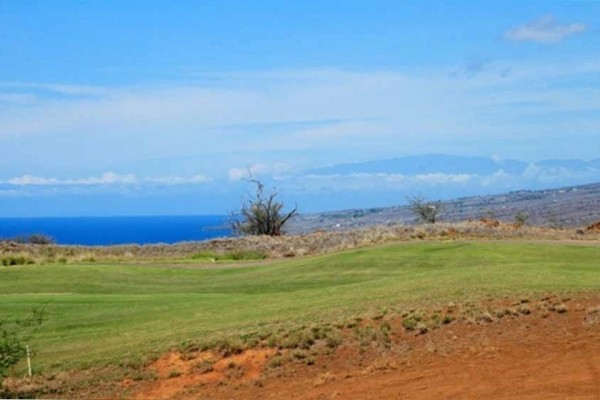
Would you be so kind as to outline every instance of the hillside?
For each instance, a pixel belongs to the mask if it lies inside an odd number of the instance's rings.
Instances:
[[[597,352],[599,342],[589,339],[595,325],[585,329],[581,319],[596,317],[600,284],[597,266],[589,262],[600,257],[600,247],[557,243],[475,242],[458,241],[451,243],[399,243],[314,257],[257,264],[175,264],[171,261],[149,264],[96,263],[39,265],[0,268],[0,320],[24,314],[34,305],[46,305],[46,321],[29,342],[33,354],[35,380],[22,379],[25,363],[19,364],[5,383],[7,397],[94,398],[243,398],[265,398],[266,393],[280,393],[275,398],[295,398],[285,393],[286,386],[303,377],[296,391],[323,385],[313,385],[323,373],[384,378],[377,366],[384,362],[412,366],[411,374],[424,375],[422,350],[433,344],[443,353],[450,351],[459,356],[444,358],[428,350],[430,362],[457,360],[456,371],[482,358],[461,350],[462,346],[499,357],[514,371],[527,371],[529,367],[513,362],[526,356],[534,363],[539,354],[524,354],[521,342],[531,349],[548,343],[548,326],[558,340],[545,355],[573,354],[574,367],[566,367],[561,376],[567,388],[590,393],[571,372],[580,365],[581,354]],[[562,332],[568,330],[575,341],[585,338],[590,345],[574,353]],[[370,398],[360,393],[363,380],[341,389],[350,391],[344,398]],[[481,343],[470,334],[481,334],[486,324],[491,339],[501,338],[501,343]],[[410,383],[395,386],[387,398],[396,398]],[[449,398],[442,392],[414,398]],[[498,345],[517,354],[491,352]],[[320,392],[302,398],[322,398]],[[361,374],[368,367],[373,374]],[[527,335],[519,333],[527,326]]]
[[[562,227],[572,227],[588,225],[600,219],[600,182],[585,185],[533,191],[523,190],[495,195],[466,197],[443,202],[444,210],[440,219],[446,222],[455,222],[476,219],[493,214],[500,221],[512,222],[516,213],[520,211],[528,214],[530,223],[536,225]],[[411,224],[415,222],[415,217],[406,205],[381,208],[355,209],[322,213],[299,215],[288,229],[292,233],[302,233],[317,230],[342,230],[379,224]]]

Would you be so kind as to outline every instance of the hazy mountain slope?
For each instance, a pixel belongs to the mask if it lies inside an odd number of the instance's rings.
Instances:
[[[484,157],[469,157],[438,154],[423,155],[372,161],[360,163],[343,164],[306,171],[310,174],[341,174],[364,173],[382,173],[411,175],[431,173],[439,173],[456,174],[461,173],[484,174],[492,174],[501,169],[508,173],[520,173],[524,171],[528,164],[517,160],[496,160]]]
[[[350,174],[370,174],[379,173],[411,175],[435,173],[454,174],[466,174],[489,175],[501,171],[510,174],[521,174],[533,163],[509,159],[498,159],[487,157],[471,157],[440,154],[430,154],[426,155],[413,156],[382,160],[377,160],[359,163],[340,164],[321,168],[312,169],[306,172],[309,174],[324,175],[339,174],[343,175]],[[533,164],[541,168],[561,168],[575,171],[590,168],[600,168],[600,158],[590,161],[571,159],[566,160],[556,159],[538,161]]]
[[[512,222],[516,213],[520,211],[528,213],[530,224],[542,225],[581,226],[600,220],[600,183],[546,190],[533,191],[525,190],[496,195],[466,197],[444,202],[444,211],[441,217],[441,221],[464,221],[470,219],[478,219],[492,213],[500,220]],[[416,222],[414,216],[406,205],[395,207],[345,210],[334,212],[301,215],[295,220],[290,228],[290,232],[305,232],[317,229],[346,229],[377,224],[400,223],[410,224]]]

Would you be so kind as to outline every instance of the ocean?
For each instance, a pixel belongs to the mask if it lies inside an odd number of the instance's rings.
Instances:
[[[51,236],[58,244],[87,245],[142,244],[155,243],[174,243],[182,241],[194,241],[231,236],[231,232],[228,225],[228,216],[137,216],[135,217],[79,217],[57,218],[0,218],[0,238],[8,238],[39,233]]]

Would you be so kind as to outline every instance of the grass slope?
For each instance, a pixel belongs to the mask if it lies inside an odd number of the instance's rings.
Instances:
[[[0,268],[0,318],[23,315],[37,305],[47,303],[48,318],[31,345],[36,353],[34,364],[39,371],[63,370],[133,360],[145,355],[164,351],[189,339],[207,339],[281,325],[323,320],[329,321],[363,313],[385,306],[409,306],[475,299],[487,296],[520,295],[553,291],[600,291],[600,247],[549,244],[499,243],[454,243],[399,244],[255,266],[202,269],[187,265],[175,266],[153,265],[36,265]]]

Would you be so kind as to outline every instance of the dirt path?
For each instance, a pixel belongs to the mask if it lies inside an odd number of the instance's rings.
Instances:
[[[169,354],[152,366],[159,376],[156,381],[145,383],[135,389],[134,398],[207,399],[418,399],[600,399],[600,294],[567,301],[568,311],[560,313],[537,309],[528,315],[502,319],[487,323],[453,323],[425,334],[399,333],[393,337],[394,345],[391,349],[383,351],[370,348],[361,350],[355,345],[342,345],[333,354],[316,356],[314,364],[291,361],[275,368],[267,366],[273,350],[250,350],[234,359],[220,360],[212,372],[201,374],[190,372],[178,355]],[[222,374],[233,361],[244,372],[226,377]],[[182,376],[168,377],[169,371],[175,368],[184,372]]]

